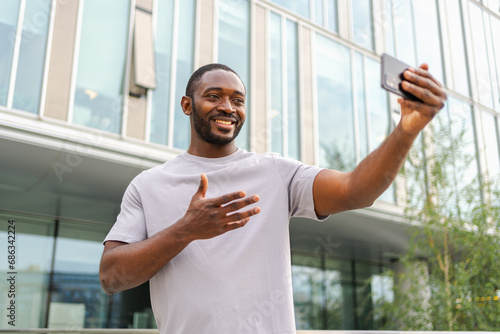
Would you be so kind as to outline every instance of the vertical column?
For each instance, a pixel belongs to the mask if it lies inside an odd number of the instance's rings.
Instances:
[[[301,132],[301,160],[307,164],[314,164],[315,162],[314,153],[316,149],[315,146],[315,133],[314,104],[315,106],[313,87],[315,87],[314,81],[312,49],[312,35],[310,28],[300,25],[299,26],[299,51],[300,87],[299,89],[301,93],[301,122],[302,126],[300,130]]]
[[[208,64],[213,62],[214,48],[215,18],[215,5],[214,0],[199,0],[197,8],[197,17],[196,21],[198,22],[197,28],[197,32],[195,64],[195,68]]]
[[[49,65],[46,96],[46,100],[44,116],[61,120],[67,121],[68,117],[68,109],[70,94],[71,80],[75,42],[78,8],[78,1],[56,1],[56,6],[51,51],[50,53],[51,57]]]
[[[252,101],[251,102],[252,110],[247,110],[247,113],[252,111],[251,120],[252,123],[250,127],[251,135],[251,149],[257,152],[265,152],[267,149],[266,143],[268,139],[267,132],[266,115],[268,111],[267,96],[268,89],[267,70],[267,28],[267,14],[266,9],[256,4],[252,4],[254,7],[252,21],[253,36],[252,58],[251,71],[253,75],[251,82]]]

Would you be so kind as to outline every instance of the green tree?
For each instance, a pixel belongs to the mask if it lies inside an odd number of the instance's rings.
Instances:
[[[500,330],[500,195],[498,183],[484,176],[478,177],[474,156],[464,148],[470,145],[466,124],[458,121],[451,122],[451,118],[445,112],[433,122],[428,131],[417,142],[410,154],[404,170],[408,185],[406,217],[414,226],[408,253],[403,255],[399,260],[403,270],[388,272],[394,280],[394,298],[392,302],[385,301],[380,304],[374,316],[382,322],[385,329],[404,330],[422,330],[469,331]]]

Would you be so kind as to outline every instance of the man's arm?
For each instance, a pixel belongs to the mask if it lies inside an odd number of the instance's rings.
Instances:
[[[410,101],[402,98],[397,99],[401,106],[401,120],[395,129],[381,145],[381,146],[370,154],[351,172],[341,172],[333,170],[323,170],[316,176],[313,186],[313,194],[316,213],[320,216],[369,206],[386,190],[393,181],[404,162],[413,142],[420,132],[433,118],[444,105],[446,97],[441,84],[429,74],[427,64],[423,64],[417,69],[410,69],[404,72],[403,89],[420,98],[423,102]]]
[[[161,268],[178,254],[191,242],[195,240],[212,238],[219,235],[244,226],[249,221],[250,217],[261,212],[259,207],[244,211],[234,212],[259,201],[259,197],[256,195],[245,198],[246,194],[242,191],[236,192],[212,199],[206,199],[205,195],[208,187],[208,180],[205,174],[202,174],[199,188],[193,197],[186,213],[181,219],[171,226],[161,231],[152,237],[136,243],[129,244],[117,241],[106,241],[99,269],[101,285],[106,293],[111,294],[135,287],[147,281],[158,272]]]

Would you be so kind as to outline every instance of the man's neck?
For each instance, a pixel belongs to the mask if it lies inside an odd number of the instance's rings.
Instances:
[[[190,154],[196,156],[208,158],[221,158],[230,155],[234,153],[238,150],[234,142],[224,145],[217,145],[208,143],[198,144],[191,143],[187,151]]]

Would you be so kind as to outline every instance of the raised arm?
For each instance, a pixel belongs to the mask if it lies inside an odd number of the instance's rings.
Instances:
[[[208,187],[208,180],[205,174],[202,174],[199,188],[192,198],[186,214],[177,222],[148,239],[135,243],[128,244],[116,241],[106,241],[99,269],[101,285],[106,293],[111,294],[135,287],[147,281],[153,276],[166,264],[185,248],[190,242],[200,239],[209,239],[235,229],[242,227],[249,221],[250,217],[260,212],[260,208],[256,207],[245,211],[235,212],[251,204],[258,202],[259,197],[255,195],[245,198],[246,194],[242,191],[236,192],[212,199],[206,199],[205,195]]]
[[[447,97],[440,83],[429,73],[427,63],[416,69],[410,69],[404,72],[403,89],[418,97],[422,102],[412,101],[401,98],[397,100],[401,106],[401,120],[395,129],[377,149],[370,154],[351,172],[341,172],[333,170],[322,170],[316,177],[313,187],[313,192],[316,214],[325,215],[369,206],[386,190],[393,181],[404,162],[413,142],[420,132],[433,118],[444,105]]]

